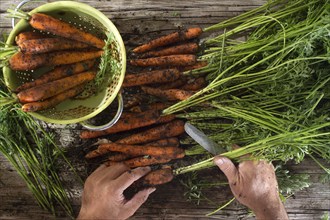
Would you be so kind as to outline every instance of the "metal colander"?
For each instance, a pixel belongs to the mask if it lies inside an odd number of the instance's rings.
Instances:
[[[116,59],[118,62],[118,68],[112,70],[108,73],[112,80],[108,83],[104,84],[101,88],[92,88],[92,84],[88,86],[82,94],[77,98],[64,101],[55,107],[44,111],[29,113],[35,117],[46,122],[60,124],[81,123],[95,116],[110,105],[119,93],[120,88],[123,81],[126,69],[126,54],[123,41],[119,32],[112,22],[102,13],[94,8],[83,3],[68,1],[58,1],[42,5],[29,12],[29,14],[40,12],[47,14],[72,24],[86,31],[105,39],[107,33],[112,33],[114,37],[114,45],[112,45],[115,51],[111,55],[111,59]],[[48,70],[47,68],[42,68],[35,71],[13,71],[8,67],[3,68],[5,82],[8,87],[13,90],[24,82],[31,81]],[[27,21],[21,19],[12,30],[6,43],[10,45],[14,44],[16,36],[21,32],[31,29]],[[94,93],[96,89],[98,92]]]

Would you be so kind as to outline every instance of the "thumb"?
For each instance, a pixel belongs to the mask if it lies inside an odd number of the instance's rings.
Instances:
[[[150,188],[142,190],[135,194],[133,198],[126,203],[125,205],[127,209],[128,214],[131,216],[135,213],[140,206],[146,201],[150,194],[156,190],[156,188]]]
[[[236,182],[237,176],[237,172],[238,172],[235,166],[230,159],[229,159],[225,157],[217,156],[214,158],[214,162],[224,174],[225,174],[227,178],[230,183],[235,182]]]

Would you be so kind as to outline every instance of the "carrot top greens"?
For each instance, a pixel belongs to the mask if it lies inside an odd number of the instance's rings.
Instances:
[[[208,66],[188,72],[196,76],[207,74],[208,85],[193,95],[188,99],[177,103],[164,110],[165,114],[177,113],[179,117],[187,119],[193,124],[203,130],[222,147],[230,150],[222,155],[238,160],[241,155],[249,154],[255,158],[286,162],[292,159],[299,164],[307,155],[316,160],[329,175],[330,170],[318,162],[319,157],[330,163],[330,82],[329,78],[330,60],[330,21],[330,5],[328,0],[287,0],[270,1],[265,5],[239,16],[209,27],[205,28],[204,32],[224,30],[221,34],[204,42],[205,49],[200,55],[198,59],[208,61]],[[213,166],[212,158],[192,165],[176,169],[174,174],[180,174]],[[231,149],[232,144],[238,144],[242,148],[235,150]],[[245,34],[245,39],[237,38]]]

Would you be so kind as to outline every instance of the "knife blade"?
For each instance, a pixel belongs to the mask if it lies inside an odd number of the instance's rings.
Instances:
[[[187,134],[192,138],[206,150],[212,154],[215,155],[225,152],[224,151],[222,148],[218,146],[218,144],[208,137],[200,130],[188,122],[186,122],[184,126],[184,128]]]

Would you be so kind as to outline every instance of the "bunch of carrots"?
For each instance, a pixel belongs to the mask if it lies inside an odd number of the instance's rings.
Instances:
[[[94,158],[102,158],[104,163],[109,166],[119,163],[123,163],[131,168],[154,165],[160,165],[158,169],[153,170],[150,174],[143,178],[143,182],[148,185],[157,185],[167,183],[173,179],[172,167],[167,163],[183,158],[188,152],[180,146],[179,137],[184,134],[184,121],[176,119],[174,115],[162,115],[162,111],[174,102],[180,100],[184,100],[190,97],[194,92],[203,88],[206,83],[204,77],[194,78],[188,78],[183,72],[202,67],[207,63],[197,61],[196,55],[199,51],[199,46],[196,40],[202,32],[200,28],[191,28],[184,31],[175,32],[150,41],[133,49],[133,53],[134,59],[129,60],[131,67],[139,69],[138,73],[127,73],[123,83],[123,89],[129,91],[134,91],[134,93],[124,97],[124,106],[125,110],[117,123],[111,128],[101,131],[82,131],[80,135],[82,139],[96,138],[104,136],[121,136],[118,140],[97,144],[97,148],[86,154],[86,159],[90,160]]]
[[[66,22],[42,13],[37,13],[30,15],[20,12],[14,12],[13,16],[22,18],[28,21],[33,30],[24,32],[17,35],[15,40],[17,52],[10,57],[8,61],[9,67],[14,71],[33,71],[43,67],[48,67],[52,69],[33,81],[24,83],[15,89],[19,102],[23,104],[22,108],[24,112],[38,111],[50,108],[65,100],[76,96],[82,92],[86,83],[92,81],[95,77],[97,72],[95,66],[97,60],[103,53],[103,48],[105,45],[105,41]]]

